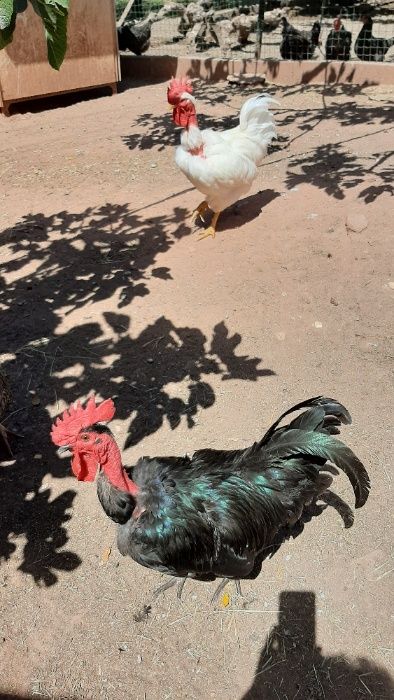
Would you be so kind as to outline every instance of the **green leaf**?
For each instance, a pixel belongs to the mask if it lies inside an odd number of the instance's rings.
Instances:
[[[46,0],[46,4],[49,5],[58,5],[66,9],[70,8],[69,7],[69,0]]]
[[[15,29],[16,14],[14,13],[11,18],[10,25],[5,28],[0,30],[0,50],[4,48],[12,41],[14,29]]]
[[[37,14],[42,18],[44,25],[47,44],[48,56],[49,63],[54,69],[59,70],[64,58],[67,47],[67,38],[68,0],[31,0],[32,5]]]
[[[12,21],[14,10],[14,4],[13,0],[0,0],[0,30],[3,30],[9,27]]]

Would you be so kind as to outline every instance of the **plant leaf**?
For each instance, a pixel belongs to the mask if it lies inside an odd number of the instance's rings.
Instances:
[[[14,4],[13,0],[0,0],[0,30],[3,30],[9,27],[11,24],[14,12]]]
[[[48,56],[48,60],[52,68],[59,70],[64,58],[67,47],[67,38],[68,0],[31,0],[32,5],[37,14],[42,18],[44,25],[47,44]]]
[[[6,47],[12,40],[15,27],[16,18],[16,14],[14,12],[11,19],[10,25],[4,29],[0,29],[0,50]]]

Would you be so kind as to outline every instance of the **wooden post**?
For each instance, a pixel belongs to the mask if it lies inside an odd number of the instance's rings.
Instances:
[[[257,24],[256,39],[255,57],[258,61],[261,57],[261,53],[263,30],[264,19],[265,5],[265,0],[259,0],[259,8]]]
[[[116,24],[117,28],[121,28],[127,17],[135,1],[136,0],[129,0],[121,16]]]

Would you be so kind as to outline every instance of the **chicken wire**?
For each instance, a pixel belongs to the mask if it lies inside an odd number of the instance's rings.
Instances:
[[[245,10],[252,19],[258,14],[258,4],[245,0],[198,0],[191,9],[190,3],[167,0],[163,4],[158,0],[136,0],[128,18],[131,23],[144,21],[148,16],[153,17],[148,55],[167,55],[176,56],[199,55],[203,57],[222,58],[253,58],[256,54],[256,26],[252,28],[246,39],[241,37],[242,29],[229,25],[236,25]],[[315,20],[321,23],[319,44],[313,48],[312,55],[303,57],[319,61],[337,57],[340,60],[360,60],[355,53],[355,42],[363,26],[360,6],[339,7],[337,14],[323,2],[319,15],[296,14],[301,8],[277,7],[265,12],[260,55],[262,59],[282,59],[280,49],[282,41],[282,25],[272,19],[273,12],[286,14],[289,22],[296,30],[310,33]],[[394,1],[390,3],[385,0],[375,0],[372,36],[389,40],[394,37]],[[335,46],[333,44],[334,55],[327,53],[327,39],[334,43],[335,35],[330,34],[335,16],[340,17],[344,31],[350,32],[351,38],[343,42],[346,47],[335,56]],[[198,6],[205,11],[206,16],[198,33],[196,24],[188,24],[188,20],[199,19]],[[394,45],[385,53],[384,62],[394,62]],[[292,58],[299,59],[297,53]],[[187,14],[187,7],[192,11]]]

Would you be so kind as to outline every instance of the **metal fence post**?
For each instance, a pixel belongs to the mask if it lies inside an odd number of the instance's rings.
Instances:
[[[256,39],[255,58],[258,60],[261,56],[262,41],[263,33],[264,16],[265,8],[265,0],[259,0],[259,8],[257,24]]]

